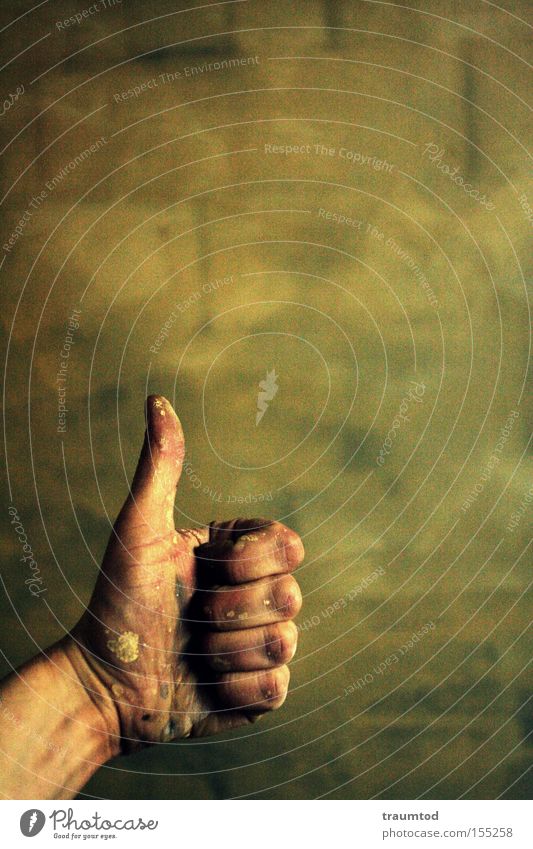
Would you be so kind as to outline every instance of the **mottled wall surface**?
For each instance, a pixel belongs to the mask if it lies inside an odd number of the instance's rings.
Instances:
[[[264,513],[289,523],[302,535],[308,556],[299,574],[305,600],[289,698],[282,710],[251,729],[209,741],[165,745],[107,764],[84,789],[87,795],[120,798],[316,798],[432,798],[525,796],[531,720],[527,679],[532,478],[529,368],[532,192],[526,62],[530,56],[527,0],[495,4],[432,0],[411,8],[350,0],[247,0],[193,8],[193,2],[99,3],[93,12],[80,0],[32,4],[9,0],[2,4],[2,98],[14,95],[1,117],[2,265],[6,500],[17,507],[40,567],[46,594],[33,599],[6,511],[1,528],[4,670],[49,644],[75,623],[90,595],[111,523],[124,497],[142,439],[144,396],[152,390],[174,401],[188,436],[187,466],[176,507],[178,525]],[[274,369],[279,389],[256,425],[258,385]],[[61,374],[65,339],[70,356]]]

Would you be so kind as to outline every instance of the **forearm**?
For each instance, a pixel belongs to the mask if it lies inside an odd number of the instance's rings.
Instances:
[[[94,679],[80,652],[70,638],[66,638],[7,677],[0,685],[0,792],[4,798],[21,799],[73,798],[102,764],[118,753],[120,744],[118,721],[112,702]]]

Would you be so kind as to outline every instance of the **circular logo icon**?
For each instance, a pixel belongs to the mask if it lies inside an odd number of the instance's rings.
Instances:
[[[44,826],[46,819],[45,815],[41,810],[35,809],[30,809],[23,813],[20,819],[20,828],[23,835],[28,837],[32,837],[38,834]]]

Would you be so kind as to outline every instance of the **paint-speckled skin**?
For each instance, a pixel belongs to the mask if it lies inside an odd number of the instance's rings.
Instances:
[[[296,648],[296,629],[291,620],[302,605],[296,580],[289,574],[303,559],[303,547],[297,534],[279,523],[261,519],[236,520],[196,530],[176,530],[174,526],[174,498],[184,456],[184,440],[181,425],[168,400],[152,395],[147,402],[147,433],[131,491],[114,527],[90,604],[72,634],[66,650],[89,691],[93,691],[110,722],[110,733],[117,737],[117,751],[130,752],[145,744],[181,737],[207,735],[250,722],[269,709],[278,707],[285,700],[289,676],[286,664]]]

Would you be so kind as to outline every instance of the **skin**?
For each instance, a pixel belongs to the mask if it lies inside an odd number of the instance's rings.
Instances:
[[[174,528],[174,500],[184,458],[184,439],[181,424],[170,403],[161,396],[149,396],[146,407],[147,431],[131,490],[115,524],[90,603],[76,627],[58,643],[10,675],[0,687],[0,792],[7,798],[72,798],[101,765],[118,754],[127,754],[154,743],[213,734],[254,722],[264,713],[280,707],[286,698],[289,680],[288,664],[296,650],[297,630],[292,620],[301,608],[301,594],[292,573],[305,556],[299,535],[280,523],[263,519],[237,519],[190,531]]]

